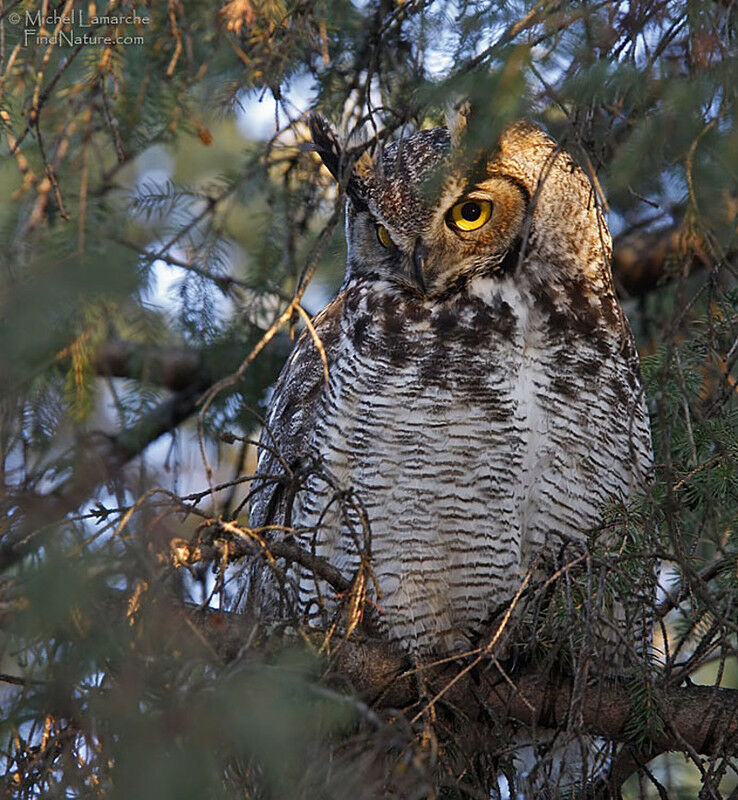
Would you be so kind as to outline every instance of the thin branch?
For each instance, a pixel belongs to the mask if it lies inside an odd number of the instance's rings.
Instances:
[[[265,541],[262,535],[278,526],[269,526],[265,528],[251,529],[223,520],[208,520],[210,524],[234,535],[227,540],[218,540],[210,544],[203,542],[194,543],[183,539],[173,539],[170,546],[175,566],[189,566],[202,562],[222,563],[224,555],[227,561],[234,561],[247,555],[264,554],[268,559],[281,558],[301,565],[323,579],[338,593],[346,592],[350,587],[350,581],[345,578],[340,571],[323,558],[312,554],[295,544],[284,541]]]

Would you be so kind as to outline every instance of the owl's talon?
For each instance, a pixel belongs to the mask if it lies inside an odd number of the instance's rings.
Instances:
[[[441,636],[437,650],[440,654],[448,656],[455,656],[462,658],[472,654],[475,649],[470,638],[458,630],[450,630]]]

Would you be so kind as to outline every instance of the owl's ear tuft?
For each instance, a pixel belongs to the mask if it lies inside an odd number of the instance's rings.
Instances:
[[[337,181],[341,181],[341,159],[342,149],[335,133],[326,119],[317,114],[311,114],[308,120],[308,125],[315,148],[323,163]]]
[[[468,125],[469,119],[472,113],[471,103],[467,100],[463,100],[455,103],[449,107],[446,113],[447,125],[451,139],[452,148],[455,148],[459,143]]]
[[[375,157],[365,149],[357,155],[351,148],[343,147],[332,127],[321,115],[312,114],[307,121],[313,142],[314,151],[318,153],[323,163],[337,181],[344,184],[346,192],[355,205],[363,209],[366,205],[367,183],[371,178],[375,163]],[[351,170],[347,177],[347,170]]]

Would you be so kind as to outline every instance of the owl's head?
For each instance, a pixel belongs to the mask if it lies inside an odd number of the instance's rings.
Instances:
[[[365,152],[354,163],[326,122],[321,117],[312,117],[310,126],[315,146],[326,166],[347,190],[348,275],[388,280],[427,298],[444,297],[461,290],[476,277],[499,279],[524,275],[532,283],[590,280],[608,282],[611,238],[588,177],[539,126],[525,121],[512,124],[469,168],[460,167],[462,124],[420,131],[371,153]]]

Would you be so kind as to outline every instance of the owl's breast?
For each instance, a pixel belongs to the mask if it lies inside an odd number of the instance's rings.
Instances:
[[[336,484],[350,490],[366,514],[371,534],[365,541],[357,514],[343,515],[336,504],[327,509],[333,491],[317,478],[301,497],[298,524],[314,530],[316,550],[349,575],[359,565],[363,545],[371,551],[371,564],[381,592],[380,603],[388,633],[417,650],[448,649],[459,635],[466,636],[477,630],[495,601],[513,592],[519,569],[514,483],[523,455],[523,434],[516,419],[512,385],[515,372],[514,323],[509,309],[500,304],[497,317],[475,300],[466,307],[414,305],[390,294],[367,294],[347,310],[342,322],[342,340],[313,438],[315,451]],[[305,602],[312,588],[306,584]]]
[[[380,381],[393,381],[426,390],[431,394],[448,392],[459,400],[475,400],[488,405],[493,413],[496,402],[509,387],[502,385],[518,371],[522,344],[520,319],[521,309],[515,309],[500,292],[488,297],[469,295],[443,303],[431,303],[391,290],[369,292],[347,300],[343,331],[346,355],[350,358],[355,356],[368,368],[381,375]]]
[[[597,521],[601,504],[627,486],[628,454],[625,411],[618,420],[611,398],[599,388],[607,374],[580,386],[576,365],[589,350],[586,341],[569,348],[567,367],[563,354],[546,339],[546,329],[513,292],[486,291],[444,304],[424,304],[387,291],[366,292],[346,301],[339,346],[312,439],[314,450],[332,478],[333,487],[316,478],[301,497],[296,523],[304,528],[311,548],[350,575],[369,550],[389,634],[419,650],[445,649],[458,633],[466,637],[478,631],[491,610],[515,592],[532,552],[552,533],[576,535]],[[334,497],[336,485],[350,491],[366,515],[370,531],[362,533],[360,516],[342,513]],[[598,399],[602,410],[586,408]]]

